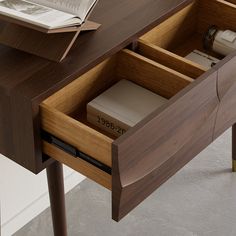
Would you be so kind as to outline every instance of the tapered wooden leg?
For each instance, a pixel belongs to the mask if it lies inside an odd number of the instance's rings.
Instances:
[[[48,167],[47,168],[47,175],[49,192],[50,198],[52,217],[54,233],[55,236],[67,236],[66,212],[65,207],[65,201],[64,184],[63,171],[62,164],[58,162],[55,162]]]
[[[236,172],[236,125],[235,123],[232,127],[232,171],[235,172]]]

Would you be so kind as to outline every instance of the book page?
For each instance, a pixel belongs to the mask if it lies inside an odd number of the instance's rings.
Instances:
[[[30,1],[43,5],[59,10],[72,14],[78,16],[84,23],[84,19],[85,21],[87,15],[91,9],[95,4],[98,1],[96,0],[30,0]]]
[[[70,14],[50,8],[37,4],[28,1],[20,0],[0,0],[0,14],[4,15],[20,20],[40,26],[46,28],[50,29],[53,28],[57,28],[61,26],[64,26],[68,24],[74,23],[76,22],[72,19],[76,19],[74,15]],[[81,24],[81,22],[77,17],[77,24]]]

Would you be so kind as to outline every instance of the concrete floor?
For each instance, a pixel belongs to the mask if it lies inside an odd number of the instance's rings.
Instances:
[[[111,220],[111,197],[110,192],[90,181],[86,180],[79,185],[66,196],[68,217],[68,226],[69,236],[177,236],[236,236],[236,173],[231,173],[231,132],[228,131],[189,164],[160,188],[123,220],[119,223],[116,223]],[[17,236],[53,236],[50,214],[50,210],[48,209],[14,235]]]

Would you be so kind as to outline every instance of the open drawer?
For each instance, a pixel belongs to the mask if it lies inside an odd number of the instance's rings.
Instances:
[[[228,127],[236,121],[236,112],[231,108],[236,106],[236,66],[235,52],[225,58],[215,55],[222,61],[209,70],[200,65],[183,58],[194,49],[202,50],[202,36],[210,25],[214,24],[225,29],[230,29],[236,31],[236,5],[229,1],[217,0],[195,0],[139,39],[135,52],[125,49],[92,69],[44,101],[41,105],[42,128],[44,132],[43,150],[45,154],[67,165],[112,191],[112,213],[113,219],[118,221],[128,213],[206,147]],[[145,118],[118,139],[86,122],[86,104],[101,93],[121,79],[129,80],[168,99],[167,103]]]
[[[45,154],[69,166],[107,188],[112,190],[112,211],[113,219],[118,221],[128,213],[189,161],[212,141],[214,127],[218,105],[218,100],[216,88],[217,73],[213,70],[206,72],[202,71],[202,75],[195,80],[187,76],[136,53],[125,49],[92,69],[44,101],[41,105],[41,112],[42,128],[46,133],[43,144],[43,150]],[[117,139],[88,123],[85,118],[86,104],[120,79],[130,80],[170,100],[167,103],[155,111]]]

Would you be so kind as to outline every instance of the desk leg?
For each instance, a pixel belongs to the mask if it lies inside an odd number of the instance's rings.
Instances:
[[[236,172],[236,125],[235,123],[232,127],[232,171],[235,172]]]
[[[65,199],[64,186],[63,169],[62,164],[56,161],[48,167],[47,168],[47,175],[49,192],[50,198],[52,217],[54,233],[55,236],[67,236],[66,212],[65,207]]]

